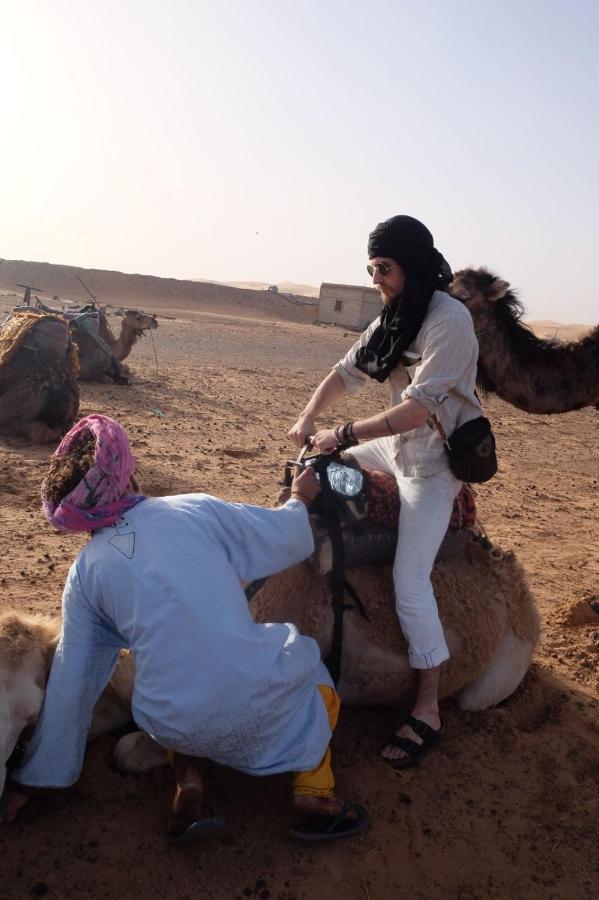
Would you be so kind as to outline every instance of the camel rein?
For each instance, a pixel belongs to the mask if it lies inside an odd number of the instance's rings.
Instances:
[[[156,370],[157,375],[159,371],[159,367],[157,354],[155,342],[153,336],[152,330],[150,328],[149,332],[150,336],[153,346],[155,359],[156,369]]]

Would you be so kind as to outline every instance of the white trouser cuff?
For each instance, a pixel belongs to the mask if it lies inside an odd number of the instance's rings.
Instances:
[[[449,658],[449,651],[445,641],[443,644],[438,646],[429,653],[414,653],[410,650],[408,654],[409,658],[409,664],[411,668],[420,669],[430,669],[438,666]]]

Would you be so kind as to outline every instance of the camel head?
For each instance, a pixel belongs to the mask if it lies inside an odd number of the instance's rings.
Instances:
[[[470,312],[474,321],[476,329],[488,327],[497,317],[502,312],[508,312],[511,318],[519,319],[522,312],[522,308],[514,293],[510,289],[509,283],[499,278],[482,266],[478,269],[464,269],[456,272],[448,290],[453,297],[463,302]]]
[[[58,638],[60,624],[50,619],[28,617],[17,613],[6,613],[0,617],[0,794],[3,790],[6,774],[6,764],[15,749],[24,730],[35,723],[42,705],[47,677]]]
[[[133,331],[138,338],[142,336],[145,331],[156,329],[158,327],[158,323],[156,319],[153,315],[147,314],[142,311],[133,309],[123,309],[123,324]]]
[[[18,612],[6,612],[0,616],[0,797],[4,789],[7,763],[22,739],[28,737],[41,711],[49,672],[60,635],[60,621],[52,618],[24,615]],[[130,653],[122,650],[110,682],[96,704],[89,732],[89,739],[122,728],[131,723],[131,701],[134,679],[134,660]],[[120,751],[119,763],[125,771],[142,772],[165,762],[165,751],[144,735],[145,740],[126,741]]]

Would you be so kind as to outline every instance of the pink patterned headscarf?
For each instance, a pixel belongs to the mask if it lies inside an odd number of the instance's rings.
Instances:
[[[135,465],[125,430],[118,422],[104,415],[94,414],[80,420],[67,433],[54,453],[54,457],[64,456],[71,450],[75,442],[83,438],[95,438],[94,464],[74,489],[57,504],[49,500],[46,479],[42,485],[43,511],[50,524],[60,531],[94,531],[115,523],[123,513],[145,499],[143,495],[123,496],[130,478],[134,471]]]

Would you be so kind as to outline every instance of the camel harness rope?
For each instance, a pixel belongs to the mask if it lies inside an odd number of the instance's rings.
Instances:
[[[304,466],[308,464],[312,466],[319,478],[321,490],[310,510],[311,514],[317,514],[329,532],[332,552],[332,565],[330,574],[331,596],[333,623],[331,642],[328,654],[323,660],[335,685],[339,683],[343,649],[343,620],[345,611],[349,609],[357,609],[361,616],[369,621],[366,611],[356,591],[345,577],[345,549],[342,531],[342,518],[349,518],[347,507],[343,493],[332,486],[328,471],[332,463],[340,465],[336,454],[314,456],[305,462],[306,445],[301,451],[297,461],[288,464],[285,473],[286,485],[291,485],[291,466]],[[250,583],[244,592],[249,603],[267,580],[263,578]],[[347,592],[355,603],[352,605],[344,603]]]

